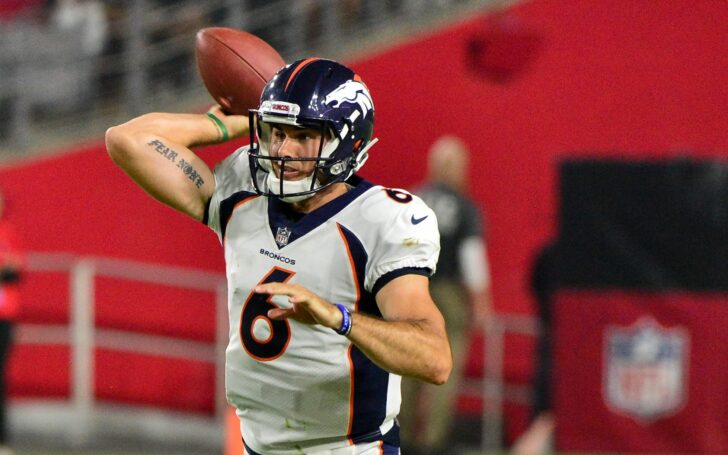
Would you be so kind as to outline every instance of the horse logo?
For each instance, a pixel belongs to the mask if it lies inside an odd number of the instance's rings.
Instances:
[[[350,103],[357,104],[364,117],[369,111],[373,109],[373,102],[366,87],[363,83],[353,80],[349,80],[342,84],[326,96],[324,100],[324,104],[329,107],[335,108],[344,103]]]

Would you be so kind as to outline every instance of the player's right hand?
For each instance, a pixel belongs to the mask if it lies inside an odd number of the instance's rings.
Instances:
[[[229,134],[229,139],[232,139],[247,136],[249,133],[249,120],[248,116],[240,115],[226,114],[220,105],[214,105],[206,112],[213,114],[225,124]]]
[[[290,318],[306,324],[319,324],[331,328],[336,328],[340,327],[342,320],[342,315],[338,308],[306,288],[296,284],[279,283],[278,282],[259,284],[255,289],[256,293],[275,295],[287,295],[292,307],[287,309],[279,308],[272,309],[268,313],[268,317],[275,320]]]

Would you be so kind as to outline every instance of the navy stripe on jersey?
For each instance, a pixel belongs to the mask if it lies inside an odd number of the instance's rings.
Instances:
[[[399,425],[395,422],[393,426],[386,434],[382,435],[379,429],[367,435],[361,436],[356,438],[356,443],[362,443],[380,441],[380,440],[385,444],[383,445],[398,448],[400,445],[400,429]]]
[[[395,423],[394,427],[382,437],[381,432],[378,430],[371,435],[371,437],[362,437],[353,441],[354,444],[372,442],[381,440],[383,441],[382,448],[382,455],[399,455],[400,438],[399,433],[400,433],[399,426]],[[242,440],[246,455],[262,455],[252,449]]]
[[[221,231],[221,238],[225,238],[226,227],[234,209],[237,204],[242,201],[249,198],[258,196],[256,193],[241,191],[236,193],[235,193],[220,203],[219,218],[219,224]]]
[[[212,199],[212,197],[210,197],[205,204],[202,222],[204,225],[208,225],[210,207]]]
[[[366,265],[368,261],[368,254],[361,242],[355,234],[342,225],[337,223],[347,245],[348,251],[351,257],[355,271],[359,295],[359,300],[356,310],[361,312],[379,317],[381,314],[372,295],[365,290],[363,286],[365,278]]]
[[[384,435],[382,439],[386,445],[392,446],[396,448],[400,447],[400,428],[396,420],[394,426]]]
[[[377,280],[373,287],[372,294],[375,295],[387,284],[394,279],[406,275],[411,274],[420,275],[428,277],[432,276],[432,270],[428,268],[410,267],[394,270],[383,275]]]
[[[253,450],[246,444],[244,440],[243,439],[244,450],[245,448],[246,455],[262,455],[257,452]]]
[[[353,383],[354,387],[352,423],[350,437],[354,443],[376,441],[381,438],[380,426],[386,415],[386,403],[389,374],[377,366],[356,347],[351,346],[351,358],[354,372]],[[346,243],[353,265],[358,287],[359,299],[357,310],[361,312],[381,316],[380,312],[372,295],[364,290],[363,286],[368,255],[361,242],[352,232],[342,225],[337,224]]]
[[[382,317],[382,315],[377,304],[373,294],[366,291],[362,291],[358,307],[358,311],[365,314],[371,315],[375,317]]]
[[[377,366],[362,352],[357,347],[352,345],[350,349],[354,372],[353,411],[351,429],[349,437],[354,443],[370,440],[377,440],[382,436],[378,428],[384,421],[386,414],[387,394],[389,377],[389,373]]]
[[[352,177],[346,182],[354,186],[351,190],[309,213],[302,214],[293,210],[290,204],[284,202],[277,198],[270,198],[268,208],[269,224],[274,238],[279,227],[286,227],[292,230],[288,240],[288,245],[324,223],[374,185],[358,177]]]

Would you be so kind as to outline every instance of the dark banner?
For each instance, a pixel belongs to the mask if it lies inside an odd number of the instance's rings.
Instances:
[[[728,290],[728,161],[651,161],[640,162],[579,160],[563,162],[560,169],[560,226],[559,249],[564,266],[561,281],[562,286],[589,288],[717,290]]]
[[[728,454],[728,347],[724,335],[728,320],[728,164],[724,162],[657,161],[653,162],[581,161],[562,163],[560,233],[557,246],[559,284],[554,303],[554,409],[557,421],[556,444],[561,451]]]

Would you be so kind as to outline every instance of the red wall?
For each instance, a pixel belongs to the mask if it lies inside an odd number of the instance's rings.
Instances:
[[[554,232],[556,208],[555,163],[564,155],[626,156],[640,158],[682,154],[693,157],[728,155],[728,58],[725,47],[728,42],[728,5],[713,1],[611,1],[587,0],[576,2],[542,0],[524,3],[508,11],[500,23],[480,16],[465,24],[416,41],[354,64],[372,90],[378,115],[376,133],[381,139],[365,169],[367,175],[383,175],[382,181],[391,185],[413,185],[424,172],[426,147],[441,133],[456,133],[464,138],[476,155],[471,171],[473,194],[484,204],[489,220],[489,243],[494,279],[495,304],[500,311],[529,312],[532,306],[527,291],[527,274],[534,248]],[[540,45],[519,76],[503,85],[468,69],[466,47],[471,39],[501,35],[505,33],[539,36]],[[518,42],[509,44],[505,39],[495,43],[494,54],[511,46],[514,53],[520,49]]]
[[[418,38],[352,64],[371,88],[377,111],[376,135],[380,140],[362,174],[387,186],[412,187],[424,175],[426,149],[440,134],[453,133],[462,136],[475,152],[471,172],[473,194],[486,209],[496,308],[501,312],[531,312],[527,278],[534,249],[555,232],[556,196],[555,164],[563,155],[621,156],[643,158],[682,155],[700,157],[728,155],[728,58],[724,48],[728,40],[728,5],[717,1],[681,1],[585,0],[578,2],[539,0],[520,4],[498,18],[479,16],[465,23]],[[151,201],[111,164],[99,142],[69,153],[35,162],[21,163],[0,171],[0,186],[6,190],[10,219],[20,227],[29,250],[62,251],[140,259],[217,270],[224,268],[217,238],[203,226]],[[473,41],[491,45],[474,57],[467,52]],[[521,374],[526,354],[507,359]],[[213,161],[233,147],[202,152]],[[42,306],[42,294],[26,304]]]

